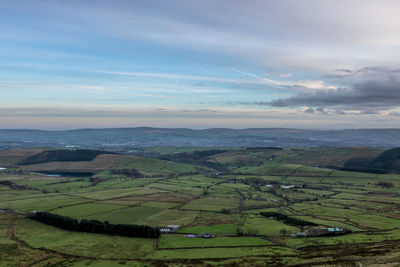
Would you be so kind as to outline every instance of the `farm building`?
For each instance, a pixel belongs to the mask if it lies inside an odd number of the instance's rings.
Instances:
[[[175,233],[180,229],[180,225],[166,225],[168,226],[161,227],[160,230],[161,233]]]
[[[337,235],[349,233],[350,231],[346,229],[342,228],[339,228],[334,227],[330,228],[311,228],[306,231],[307,232],[307,236],[322,236]]]
[[[334,227],[330,228],[310,228],[303,232],[299,232],[295,234],[292,235],[292,237],[315,237],[322,236],[339,235],[346,234],[351,232],[350,230],[343,228]]]

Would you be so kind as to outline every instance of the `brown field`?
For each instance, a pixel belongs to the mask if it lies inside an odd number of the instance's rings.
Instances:
[[[64,171],[87,172],[97,172],[105,170],[111,168],[120,168],[125,166],[130,158],[136,158],[136,157],[108,154],[98,155],[93,161],[87,161],[65,162],[50,162],[31,165],[22,165],[21,169],[25,171],[40,171],[45,170],[51,172]]]
[[[42,152],[45,149],[35,148],[24,148],[20,149],[16,149],[0,151],[0,161],[2,166],[0,167],[12,167],[16,165],[19,162],[27,158],[32,155]]]

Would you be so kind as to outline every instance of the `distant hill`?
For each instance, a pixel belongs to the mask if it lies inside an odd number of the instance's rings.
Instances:
[[[348,160],[344,165],[345,169],[350,170],[359,171],[374,172],[379,173],[396,172],[400,172],[400,148],[394,148],[384,152],[375,158],[357,158]]]
[[[61,161],[90,161],[94,159],[99,155],[104,154],[116,154],[112,152],[84,149],[71,150],[55,149],[52,150],[46,150],[39,152],[41,153],[34,154],[26,158],[18,163],[21,165],[26,165],[44,163],[48,162]]]
[[[392,170],[400,171],[400,148],[395,148],[386,151],[372,161],[372,166],[376,167],[376,168]]]
[[[69,148],[99,148],[103,149],[120,148],[167,147],[182,147],[186,146],[199,147],[319,147],[380,147],[391,148],[400,146],[400,129],[360,129],[338,130],[309,130],[274,128],[228,129],[221,128],[198,130],[183,128],[176,129],[139,127],[137,128],[84,129],[61,131],[17,130],[0,130],[0,149],[38,147]]]
[[[206,169],[205,167],[195,166],[191,164],[187,164],[152,158],[125,155],[104,151],[84,149],[71,150],[63,149],[16,149],[12,150],[0,151],[0,166],[9,167],[19,167],[22,171],[29,172],[75,174],[94,174],[106,171],[108,175],[123,175],[131,177],[137,177],[143,175],[152,176],[193,173],[197,173],[201,169]],[[12,158],[11,162],[8,157]]]
[[[0,151],[0,166],[3,167],[11,167],[15,165],[29,157],[35,154],[39,153],[43,151],[43,149],[39,148],[19,148],[21,149],[4,150]]]

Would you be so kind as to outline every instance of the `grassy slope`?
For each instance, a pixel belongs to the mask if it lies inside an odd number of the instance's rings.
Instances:
[[[0,151],[0,166],[3,167],[9,167],[14,166],[19,162],[33,155],[41,152],[45,149],[35,148],[30,149],[28,148],[20,149],[6,150]]]
[[[343,172],[314,168],[292,163],[266,161],[261,165],[245,164],[239,172],[248,172],[242,175],[232,173],[226,176],[208,177],[197,175],[169,177],[170,172],[182,172],[182,165],[167,165],[168,173],[163,161],[124,157],[120,166],[134,165],[145,170],[163,170],[163,176],[156,179],[135,179],[115,178],[93,185],[87,179],[61,178],[51,179],[39,176],[1,174],[0,180],[8,180],[35,187],[31,190],[16,190],[0,184],[0,208],[11,208],[23,211],[41,209],[75,217],[104,220],[113,222],[147,224],[155,226],[178,224],[183,226],[181,232],[195,233],[206,232],[222,235],[235,235],[237,229],[261,235],[263,239],[251,237],[218,237],[214,239],[187,239],[181,234],[168,236],[164,234],[158,244],[138,239],[129,239],[79,233],[71,233],[24,219],[0,215],[3,220],[0,229],[0,247],[8,253],[0,253],[0,260],[6,260],[18,266],[31,262],[42,255],[40,251],[22,247],[9,238],[12,227],[16,226],[17,236],[34,247],[43,247],[71,255],[95,257],[92,261],[102,264],[125,261],[128,266],[144,260],[154,264],[158,260],[170,259],[178,264],[182,258],[187,260],[186,264],[201,264],[222,258],[218,263],[245,265],[244,261],[251,265],[259,261],[263,264],[282,266],[287,263],[303,263],[330,260],[340,261],[345,253],[353,253],[351,260],[361,262],[367,266],[372,263],[372,258],[358,255],[373,255],[373,260],[380,259],[384,262],[390,262],[389,258],[381,258],[377,251],[369,248],[367,243],[386,251],[396,251],[400,236],[400,214],[398,210],[399,200],[400,176]],[[351,228],[355,233],[345,236],[301,239],[281,236],[280,230],[284,229],[295,234],[299,229],[259,215],[262,210],[272,210],[328,226],[337,226]],[[310,187],[302,189],[275,189],[274,193],[264,186],[256,187],[249,184],[227,182],[233,178],[245,180],[260,177],[268,182],[273,181],[303,185],[306,181]],[[378,180],[394,182],[394,187],[387,189],[375,185]],[[57,188],[58,193],[45,194],[39,190]],[[57,261],[57,255],[42,262]],[[60,183],[68,179],[72,179],[71,183]],[[89,259],[79,259],[80,263],[89,261]],[[301,253],[309,257],[296,257]],[[68,259],[74,264],[79,261]],[[357,246],[360,251],[353,251]],[[317,245],[318,251],[312,248]]]
[[[109,169],[135,169],[145,174],[160,174],[185,173],[196,172],[197,168],[188,164],[182,164],[168,161],[149,158],[144,158],[131,156],[117,155],[99,155],[94,160],[90,161],[66,162],[52,162],[21,166],[22,170],[27,171],[46,171],[55,172],[59,171],[78,172],[92,172],[97,173]],[[109,173],[104,173],[104,175],[109,175]]]

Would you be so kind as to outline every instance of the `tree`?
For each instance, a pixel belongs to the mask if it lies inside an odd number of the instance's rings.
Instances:
[[[281,236],[285,236],[289,233],[288,232],[285,228],[283,228],[279,231],[281,235]]]
[[[229,209],[227,209],[223,208],[222,210],[221,208],[221,213],[228,214],[230,213]]]
[[[382,187],[389,188],[394,187],[393,183],[390,182],[380,181],[375,184]]]

